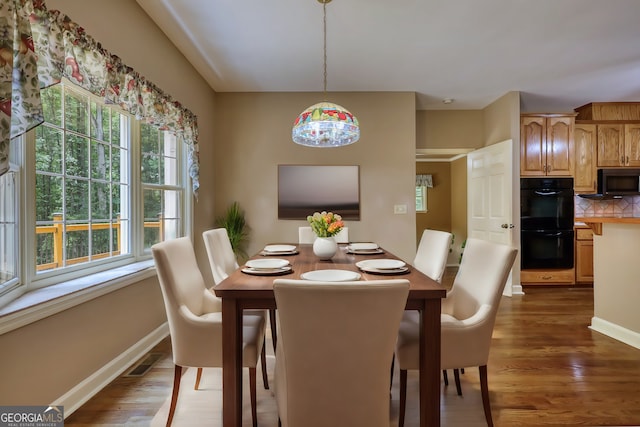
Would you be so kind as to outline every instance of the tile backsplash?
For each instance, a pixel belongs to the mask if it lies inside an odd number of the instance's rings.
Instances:
[[[603,200],[590,200],[575,196],[574,204],[576,217],[640,217],[640,196],[630,196],[619,199]]]

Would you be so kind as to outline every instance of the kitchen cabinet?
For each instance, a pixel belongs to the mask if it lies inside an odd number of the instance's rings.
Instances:
[[[581,193],[595,193],[597,190],[597,170],[596,166],[597,158],[597,136],[596,125],[576,123],[574,129],[575,170],[574,179],[574,190],[576,194]]]
[[[565,286],[574,284],[575,278],[575,268],[570,269],[547,270],[539,269],[521,270],[521,283],[524,285],[558,285]]]
[[[640,123],[630,123],[626,124],[597,124],[597,167],[640,167]]]
[[[575,114],[526,114],[521,116],[521,176],[574,176],[574,134]]]
[[[589,283],[593,282],[593,267],[594,263],[593,252],[593,232],[590,227],[586,226],[576,226],[575,230],[576,234],[575,261],[575,265],[576,283]]]

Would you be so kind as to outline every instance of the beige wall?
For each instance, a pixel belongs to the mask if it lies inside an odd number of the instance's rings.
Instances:
[[[484,124],[483,110],[422,110],[416,112],[416,149],[468,148],[479,148],[483,146]]]
[[[461,247],[467,237],[467,160],[466,156],[451,162],[451,231],[454,235],[454,241],[452,247],[452,251],[448,261],[449,264],[458,264],[462,249]]]
[[[640,348],[640,316],[638,312],[638,301],[640,301],[640,288],[638,284],[640,276],[640,263],[638,263],[638,254],[640,250],[640,228],[637,224],[605,223],[601,235],[594,235],[594,317],[592,325],[601,332]]]
[[[148,279],[0,336],[2,355],[0,398],[1,404],[47,404],[59,397],[165,322],[165,317],[161,294],[156,279]],[[213,138],[214,94],[210,88],[133,0],[88,1],[84,0],[46,0],[49,9],[57,9],[68,15],[113,54],[120,56],[124,61],[195,113],[199,117],[200,155],[206,166],[201,169],[202,188],[199,200],[195,205],[195,235],[199,236],[208,224],[206,220],[213,214],[213,169],[210,165],[213,157]],[[201,239],[196,239],[200,259],[207,263]]]
[[[416,162],[416,174],[431,174],[433,178],[433,188],[427,188],[427,212],[416,212],[416,235],[417,243],[421,238],[423,230],[428,228],[438,230],[447,231],[451,231],[452,208],[451,201],[452,193],[451,164],[448,162]]]
[[[329,93],[326,98],[343,106],[356,115],[361,125],[361,139],[348,147],[322,149],[299,146],[291,141],[291,128],[294,120],[302,110],[323,99],[320,93],[217,93],[215,124],[216,130],[215,161],[208,166],[215,170],[215,198],[218,214],[222,214],[230,203],[237,200],[246,213],[246,218],[251,230],[248,252],[254,253],[270,242],[298,242],[298,226],[306,225],[305,221],[277,220],[277,164],[360,165],[361,221],[347,221],[351,241],[374,241],[407,260],[415,257],[415,177],[414,173],[415,145],[415,97],[413,93]],[[393,214],[395,204],[407,204],[407,214]]]

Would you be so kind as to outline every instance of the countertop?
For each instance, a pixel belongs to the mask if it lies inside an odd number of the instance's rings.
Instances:
[[[640,224],[640,217],[578,217],[574,219],[576,223],[584,223],[590,227],[596,235],[602,235],[602,223],[619,223],[636,224]]]

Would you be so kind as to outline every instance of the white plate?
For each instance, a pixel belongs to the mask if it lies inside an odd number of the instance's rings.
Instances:
[[[284,266],[286,267],[271,269],[258,269],[247,267],[241,269],[242,272],[247,274],[264,276],[271,275],[278,275],[290,273],[292,270],[292,266]]]
[[[352,281],[359,280],[361,276],[359,273],[352,271],[347,270],[331,269],[326,269],[320,270],[311,271],[301,274],[301,278],[306,280],[317,281],[337,282],[344,281]]]
[[[265,252],[292,252],[296,250],[296,246],[290,245],[266,245],[264,249]]]
[[[250,268],[257,269],[275,269],[284,267],[289,265],[289,261],[283,259],[271,258],[261,259],[248,260],[245,265]]]
[[[355,251],[369,251],[378,249],[378,245],[374,243],[350,243],[348,246],[349,249]]]
[[[394,269],[384,269],[368,268],[366,267],[362,268],[362,271],[369,273],[387,275],[397,275],[406,273],[410,270],[408,266],[403,266],[405,267]]]
[[[400,260],[388,259],[372,259],[370,260],[365,260],[357,262],[356,266],[362,269],[373,269],[378,270],[395,269],[399,269],[405,266],[405,262]]]

